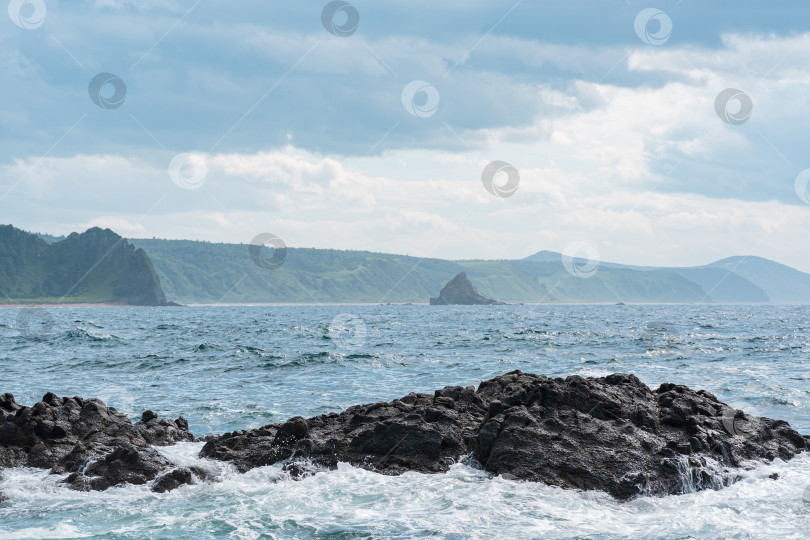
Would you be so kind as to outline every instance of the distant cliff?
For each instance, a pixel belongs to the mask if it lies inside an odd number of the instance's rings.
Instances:
[[[82,234],[74,233],[63,240],[50,244],[37,235],[26,232],[4,224],[0,229],[0,303],[39,303],[78,302],[154,306],[167,305],[166,298],[151,261],[143,249],[137,249],[120,236],[108,229],[92,228]]]

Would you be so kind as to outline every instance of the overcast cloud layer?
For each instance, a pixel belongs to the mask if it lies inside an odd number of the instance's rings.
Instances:
[[[809,166],[810,9],[802,2],[616,2],[412,1],[356,1],[338,10],[333,21],[339,34],[355,8],[360,24],[344,37],[328,32],[321,19],[326,2],[92,1],[13,1],[0,26],[0,125],[0,221],[30,230],[60,234],[99,225],[131,237],[183,238],[246,243],[262,231],[277,234],[291,246],[370,250],[449,258],[520,258],[543,249],[560,251],[581,240],[595,245],[604,260],[651,265],[697,265],[735,254],[759,254],[810,272],[809,207],[799,174]],[[482,183],[482,170],[495,160],[511,164],[519,173],[518,189],[508,198],[491,194]],[[718,114],[715,100],[726,88],[740,91]],[[637,32],[639,12],[658,14]],[[504,187],[506,174],[499,174],[494,185]]]

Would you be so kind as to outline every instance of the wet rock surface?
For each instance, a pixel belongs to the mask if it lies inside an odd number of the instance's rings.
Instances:
[[[194,484],[201,480],[209,479],[209,476],[207,472],[197,467],[180,467],[171,470],[159,476],[152,486],[153,491],[161,493],[173,490],[183,485],[190,484]]]
[[[628,373],[598,378],[550,378],[515,371],[469,387],[447,387],[430,394],[413,393],[393,401],[353,406],[344,411],[310,418],[296,417],[256,429],[206,437],[200,456],[230,462],[240,471],[279,463],[295,478],[338,467],[339,461],[388,475],[408,472],[441,473],[462,459],[502,477],[578,489],[604,491],[623,501],[639,495],[668,495],[722,487],[736,481],[741,470],[775,459],[788,460],[810,447],[810,437],[800,435],[784,421],[749,416],[718,401],[712,394],[668,383],[653,390]],[[166,420],[147,410],[137,424],[100,401],[58,397],[50,393],[32,407],[20,406],[9,393],[0,397],[0,468],[23,466],[47,468],[67,476],[64,484],[77,490],[103,490],[119,484],[146,484],[161,493],[209,478],[199,467],[176,467],[154,447],[194,440],[184,419]]]
[[[748,416],[718,401],[712,394],[668,383],[653,391],[631,374],[615,374],[600,378],[567,377],[553,379],[516,371],[481,383],[478,388],[448,387],[431,394],[411,394],[395,401],[353,406],[345,411],[306,419],[299,417],[253,430],[228,433],[208,440],[200,455],[232,462],[240,471],[281,462],[295,477],[342,462],[386,474],[398,474],[408,471],[438,474],[467,456],[487,471],[512,479],[539,482],[566,488],[606,491],[622,501],[640,495],[666,495],[720,487],[734,482],[740,469],[778,458],[788,460],[810,446],[810,437],[800,435],[784,421]]]
[[[127,416],[104,404],[101,400],[61,397],[48,392],[41,401],[30,407],[18,405],[11,394],[0,395],[0,469],[12,467],[33,467],[49,469],[58,474],[71,473],[65,482],[74,489],[87,490],[103,490],[122,483],[142,484],[152,481],[162,472],[172,468],[171,463],[159,454],[153,447],[194,440],[183,417],[176,420],[159,419],[153,411],[146,411],[139,422],[133,424]]]

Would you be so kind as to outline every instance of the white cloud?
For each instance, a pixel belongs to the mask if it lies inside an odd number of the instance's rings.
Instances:
[[[371,250],[450,258],[517,258],[542,249],[561,250],[573,240],[590,237],[605,260],[640,264],[693,265],[736,254],[754,253],[810,270],[810,242],[803,233],[810,211],[792,195],[794,173],[809,166],[798,157],[810,111],[805,95],[810,73],[806,36],[726,36],[722,50],[667,46],[632,49],[618,70],[655,81],[638,87],[606,76],[605,81],[569,80],[565,84],[515,81],[507,74],[459,69],[460,81],[442,85],[442,106],[497,116],[515,95],[516,104],[535,103],[540,113],[502,128],[446,129],[448,139],[475,143],[472,148],[391,150],[361,159],[290,146],[254,152],[226,152],[207,155],[208,177],[199,191],[185,191],[172,184],[165,170],[172,155],[79,154],[71,157],[26,158],[0,167],[0,195],[15,186],[2,204],[4,221],[43,232],[66,233],[70,227],[107,226],[129,236],[151,236],[246,242],[261,231],[280,235],[289,245]],[[613,66],[624,51],[611,49],[594,55],[590,48],[553,46],[493,35],[481,44],[479,55],[498,55],[514,49],[525,63],[540,67],[576,64],[582,73],[593,73],[606,63]],[[446,60],[464,52],[416,40],[409,51],[399,36],[370,43],[376,54],[406,75],[421,61],[427,73],[441,74]],[[391,75],[361,40],[345,40],[314,51],[307,70],[342,73],[352,66],[375,77]],[[729,85],[741,88],[754,99],[754,115],[745,126],[726,125],[714,114],[714,96]],[[499,200],[483,190],[481,169],[492,160],[506,160],[520,170],[521,184],[513,197]],[[253,35],[250,47],[275,46],[266,53],[288,64],[301,45],[291,36]],[[486,87],[493,111],[474,110],[477,100],[452,102],[459,85],[476,80],[480,84],[501,80],[504,87]],[[213,85],[215,74],[199,80]]]
[[[93,227],[108,228],[121,235],[127,237],[138,237],[146,233],[146,228],[142,225],[138,223],[132,223],[126,219],[119,217],[101,216],[84,223],[75,225],[72,228],[77,231],[83,231]]]
[[[599,248],[603,259],[640,264],[698,264],[722,257],[750,251],[805,268],[809,266],[806,254],[809,246],[800,231],[810,217],[810,207],[681,193],[660,193],[635,184],[595,181],[585,173],[568,173],[556,166],[523,168],[518,192],[509,199],[497,199],[483,189],[478,170],[482,160],[447,160],[425,155],[421,161],[429,163],[437,178],[397,177],[364,174],[365,169],[399,171],[396,155],[369,158],[353,171],[336,159],[289,147],[278,151],[244,155],[230,154],[208,156],[210,177],[201,189],[191,192],[177,189],[160,169],[139,160],[127,160],[114,156],[78,156],[68,159],[51,159],[33,170],[21,189],[27,190],[17,210],[6,218],[20,227],[42,230],[40,225],[32,225],[30,208],[39,193],[49,205],[54,201],[48,194],[56,191],[73,219],[56,220],[61,225],[46,232],[63,233],[92,226],[108,227],[126,236],[191,238],[244,243],[261,231],[281,235],[288,245],[372,250],[435,257],[478,258],[517,258],[542,249],[561,250],[574,239],[588,236]],[[124,183],[134,198],[113,215],[102,205],[85,205],[81,199],[109,179]],[[166,200],[148,212],[156,197],[149,189],[137,194],[141,176],[162,182]],[[66,188],[63,179],[84,170],[86,183]],[[273,197],[280,203],[272,208],[246,203]],[[364,205],[359,193],[367,194],[372,204]],[[16,171],[25,169],[25,162],[10,166]],[[590,165],[597,171],[602,167],[598,159]],[[409,163],[419,158],[409,154]]]

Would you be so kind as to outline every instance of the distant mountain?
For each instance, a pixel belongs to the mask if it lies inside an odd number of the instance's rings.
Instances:
[[[543,250],[527,257],[522,260],[526,261],[547,263],[549,262],[556,263],[560,263],[562,255],[559,253]]]
[[[803,303],[810,302],[810,275],[782,264],[759,257],[736,257],[723,259],[707,266],[717,268],[741,276],[762,290],[771,302],[778,303]]]
[[[26,232],[9,225],[0,226],[0,303],[51,303],[68,302],[113,303],[132,305],[163,305],[167,303],[157,275],[147,254],[141,249],[137,249],[110,229],[93,228],[81,234],[74,233],[62,240],[50,243],[39,235]]]
[[[582,277],[571,274],[565,268],[560,258],[555,262],[514,261],[510,263],[522,273],[530,276],[547,292],[543,301],[554,302],[588,302],[691,303],[711,301],[699,285],[670,270],[640,271],[601,265],[591,277]],[[578,263],[585,264],[586,260]]]
[[[751,256],[734,256],[699,267],[676,267],[668,268],[649,266],[637,266],[606,262],[600,263],[600,273],[602,268],[609,268],[644,272],[665,270],[673,272],[699,285],[704,292],[704,301],[723,303],[790,303],[801,304],[810,303],[810,275],[785,265],[761,257]],[[563,255],[548,251],[542,251],[523,259],[527,261],[561,261]]]
[[[764,259],[749,258],[729,259],[701,267],[687,268],[664,268],[633,266],[603,262],[592,276],[585,278],[570,274],[564,267],[560,253],[543,251],[522,260],[492,261],[455,261],[359,251],[289,248],[283,265],[275,269],[266,269],[254,264],[249,255],[247,245],[151,239],[130,241],[149,253],[167,296],[182,303],[286,303],[423,302],[438,295],[444,284],[460,272],[465,272],[483,294],[507,302],[580,302],[697,303],[701,302],[744,303],[786,302],[810,304],[810,275]],[[775,275],[784,276],[781,284],[772,283]]]
[[[767,303],[772,301],[768,295],[758,286],[739,274],[721,268],[707,267],[698,267],[694,268],[675,268],[671,271],[698,284],[705,292],[706,298],[710,298],[712,302],[727,303]]]
[[[521,260],[475,260],[455,261],[359,251],[298,248],[288,248],[282,265],[256,264],[248,245],[153,239],[126,240],[111,231],[96,228],[62,239],[28,233],[9,226],[0,226],[0,302],[104,302],[140,305],[164,305],[167,297],[182,303],[344,303],[425,302],[438,295],[444,284],[463,271],[482,294],[505,302],[688,303],[810,303],[810,274],[759,257],[733,257],[700,267],[665,268],[601,262],[594,272],[587,272],[587,261],[577,259],[575,271],[564,267],[561,254],[544,250]]]
[[[44,240],[49,244],[50,244],[66,239],[66,237],[64,236],[56,236],[48,234],[38,233],[34,233],[38,236]]]

